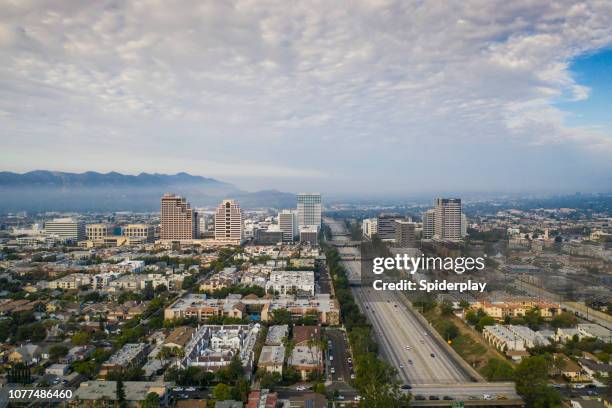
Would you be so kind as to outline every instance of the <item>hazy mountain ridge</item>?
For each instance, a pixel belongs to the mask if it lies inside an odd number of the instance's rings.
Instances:
[[[236,198],[243,208],[264,207],[295,207],[295,195],[272,190],[251,193],[241,190],[229,183],[213,179],[181,172],[174,175],[153,173],[141,173],[137,175],[127,175],[115,172],[105,173],[90,172],[80,173],[57,172],[38,170],[22,174],[7,172],[0,172],[0,211],[118,211],[122,210],[145,211],[159,211],[159,199],[164,192],[171,192],[185,196],[194,207],[216,205],[222,198]]]

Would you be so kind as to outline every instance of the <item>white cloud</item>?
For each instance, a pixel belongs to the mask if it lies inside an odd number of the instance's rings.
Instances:
[[[389,187],[408,178],[428,183],[427,156],[407,161],[405,156],[423,151],[457,159],[437,166],[436,180],[462,162],[465,179],[477,180],[481,169],[469,159],[474,155],[482,157],[481,167],[496,163],[490,156],[506,153],[508,144],[529,147],[563,146],[565,156],[612,155],[612,138],[594,129],[569,128],[555,102],[588,99],[590,90],[573,79],[568,68],[572,58],[612,44],[612,3],[604,1],[573,2],[517,1],[411,2],[400,0],[343,3],[319,1],[298,2],[241,0],[217,2],[115,1],[17,2],[4,0],[0,20],[0,87],[1,137],[9,157],[3,158],[6,168],[46,167],[45,154],[60,155],[68,168],[91,162],[92,169],[110,168],[132,172],[158,159],[161,167],[209,175],[275,178],[281,174],[318,178],[322,175],[342,174],[363,181],[347,184],[352,188],[378,188],[384,179]],[[488,185],[464,182],[463,188],[496,188],[488,181]],[[82,159],[96,151],[105,162]],[[502,169],[498,183],[514,179]],[[529,166],[519,154],[511,163]]]

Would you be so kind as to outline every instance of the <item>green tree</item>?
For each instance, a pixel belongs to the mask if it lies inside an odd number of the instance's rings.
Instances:
[[[213,388],[212,393],[212,394],[216,400],[222,401],[231,399],[231,389],[229,385],[223,383],[219,383]]]
[[[573,313],[569,312],[563,312],[553,318],[551,322],[551,325],[556,328],[561,328],[572,327],[576,325],[578,321],[577,317]]]
[[[144,401],[140,404],[140,408],[159,408],[160,404],[160,399],[158,394],[154,392],[149,392],[151,393],[148,393]]]
[[[514,377],[517,391],[525,401],[527,407],[542,408],[548,408],[559,407],[561,403],[561,399],[558,393],[552,388],[547,386],[549,363],[544,356],[534,356],[523,359],[516,369]]]
[[[475,327],[477,331],[482,331],[485,326],[493,325],[495,324],[495,320],[493,317],[484,315],[486,316],[481,317]]]
[[[126,406],[124,385],[122,380],[118,380],[116,384],[116,399],[121,407]]]
[[[486,379],[490,381],[508,380],[512,380],[514,375],[514,369],[511,364],[506,361],[496,358],[491,358],[483,368],[482,372]]]
[[[72,337],[71,340],[74,345],[84,345],[89,344],[91,340],[91,336],[89,333],[85,332],[77,332],[79,333],[75,333]]]
[[[448,300],[444,300],[440,306],[440,310],[442,315],[445,316],[451,315],[453,311],[453,306],[452,302]]]
[[[60,344],[52,346],[49,350],[49,353],[50,359],[55,361],[61,357],[63,357],[67,354],[69,350],[68,349],[65,345]]]
[[[399,390],[399,382],[395,379],[397,373],[395,369],[386,363],[379,359],[373,353],[369,353],[359,359],[357,365],[355,385],[360,391],[363,398],[363,402],[364,406],[377,408],[402,407],[409,405],[409,398]]]

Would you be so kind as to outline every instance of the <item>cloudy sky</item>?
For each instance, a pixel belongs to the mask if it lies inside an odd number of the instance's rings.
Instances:
[[[405,1],[192,1],[0,1],[0,169],[21,172],[37,169],[72,171],[185,172],[227,180],[249,190],[268,188],[380,194],[454,191],[609,191],[612,184],[612,1]]]

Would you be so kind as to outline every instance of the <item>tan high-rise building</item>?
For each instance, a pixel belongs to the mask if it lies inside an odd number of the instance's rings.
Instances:
[[[190,205],[185,198],[172,194],[166,193],[161,199],[161,240],[168,240],[176,241],[187,240],[192,240],[197,238],[197,217]]]
[[[462,212],[461,199],[451,198],[438,198],[435,202],[435,226],[434,237],[438,239],[447,240],[461,240],[462,236],[462,225],[461,218]]]
[[[244,221],[242,212],[238,204],[235,200],[224,200],[218,207],[215,214],[215,240],[232,244],[239,244],[242,240],[244,236]]]
[[[92,241],[101,240],[109,236],[113,236],[113,228],[110,224],[98,223],[96,224],[90,224],[86,225],[86,231],[87,239]]]

